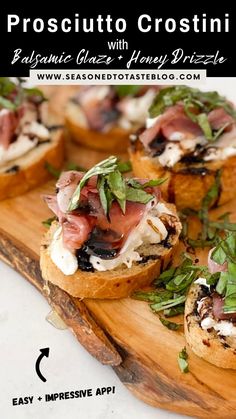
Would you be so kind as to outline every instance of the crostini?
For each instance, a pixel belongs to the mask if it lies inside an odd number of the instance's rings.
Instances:
[[[228,233],[226,238],[219,243],[209,254],[209,260],[208,264],[209,274],[205,277],[201,277],[196,280],[191,287],[185,305],[185,334],[187,342],[195,354],[218,367],[236,369],[236,256],[236,233]]]
[[[37,89],[23,87],[21,81],[14,82],[8,78],[2,77],[0,80],[0,200],[22,194],[47,180],[50,176],[45,163],[52,164],[55,168],[60,168],[63,162],[64,154],[62,131],[57,129],[52,131],[42,122],[41,113],[41,106],[44,99],[43,94]]]
[[[44,280],[54,283],[74,297],[85,298],[121,298],[129,296],[133,291],[143,286],[149,285],[169,263],[173,250],[178,242],[181,226],[174,205],[169,205],[162,200],[160,190],[157,186],[159,181],[123,177],[119,169],[119,164],[116,157],[112,156],[96,165],[86,173],[71,171],[62,173],[56,184],[56,195],[49,195],[44,198],[50,209],[54,212],[56,219],[43,239],[40,254],[40,265]]]
[[[73,140],[85,146],[96,150],[115,151],[115,152],[126,151],[129,143],[129,136],[144,124],[148,114],[147,111],[154,98],[157,87],[115,85],[117,86],[98,85],[94,86],[85,86],[80,88],[76,94],[68,101],[65,111],[65,118],[66,124],[69,134]]]
[[[203,199],[209,189],[214,183],[216,175],[220,172],[221,178],[221,189],[217,204],[223,204],[235,197],[236,191],[236,111],[232,104],[216,92],[205,92],[185,86],[173,86],[161,89],[156,96],[149,110],[149,117],[146,122],[146,127],[139,135],[133,136],[130,151],[130,157],[132,162],[134,174],[139,177],[156,178],[162,177],[167,180],[162,186],[163,197],[167,200],[175,204],[178,209],[188,208],[199,210]]]

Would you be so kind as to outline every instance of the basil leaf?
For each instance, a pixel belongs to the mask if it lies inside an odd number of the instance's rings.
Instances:
[[[114,88],[117,94],[120,98],[122,98],[126,96],[134,96],[138,93],[140,92],[143,87],[142,85],[115,85]]]
[[[185,309],[184,305],[180,305],[172,308],[166,309],[163,311],[163,313],[165,316],[166,317],[172,317],[176,316],[180,314],[183,314]]]
[[[132,187],[126,186],[126,198],[128,201],[142,203],[142,204],[146,204],[152,200],[154,198],[153,195],[149,194],[143,190],[141,189],[136,189]]]
[[[169,300],[157,303],[151,304],[150,307],[154,312],[158,312],[172,307],[176,306],[185,302],[186,298],[187,297],[183,295],[176,298],[173,298]]]
[[[168,87],[160,90],[156,96],[150,108],[149,109],[149,113],[151,118],[154,118],[163,113],[166,108],[174,105],[179,101],[183,100],[189,93],[189,88],[185,86],[171,86],[173,87]]]
[[[165,183],[167,179],[163,179],[162,178],[158,179],[153,179],[148,181],[142,185],[141,184],[142,188],[153,187],[158,186],[164,183],[164,181]]]
[[[156,303],[158,303],[169,300],[172,296],[172,293],[168,291],[163,290],[159,291],[155,290],[156,291],[146,291],[148,292],[142,291],[137,291],[131,296],[135,299]]]
[[[132,171],[132,165],[130,161],[126,161],[122,162],[123,161],[118,161],[117,165],[117,169],[122,173],[126,173]]]
[[[179,330],[182,325],[180,324],[178,324],[174,322],[172,322],[162,317],[159,317],[160,320],[162,324],[170,330],[175,331]]]
[[[60,177],[61,171],[58,169],[57,169],[50,164],[51,163],[46,162],[45,165],[45,167],[51,175],[57,179]]]
[[[201,128],[207,140],[213,140],[212,130],[206,114],[204,113],[202,113],[196,116],[196,121]]]
[[[48,228],[51,226],[52,222],[56,220],[56,216],[52,217],[51,217],[43,221],[42,222],[43,225]]]
[[[107,176],[107,180],[110,190],[117,200],[123,213],[125,213],[126,205],[126,198],[127,200],[126,193],[126,186],[125,181],[122,176],[120,172],[116,170],[112,172]]]
[[[180,369],[183,373],[187,373],[189,372],[188,359],[188,355],[186,349],[186,347],[185,347],[179,352],[178,357],[178,362]]]
[[[106,180],[105,177],[101,176],[98,179],[97,186],[99,193],[100,201],[102,205],[105,215],[109,214],[108,213],[108,204],[107,197],[105,189]]]
[[[216,286],[216,290],[221,296],[224,292],[225,294],[226,287],[227,285],[228,273],[224,272],[221,272],[220,275],[220,277],[218,282]]]
[[[7,108],[5,109],[14,110],[12,111],[16,110],[16,105],[14,103],[7,99],[2,96],[0,96],[0,107]]]
[[[102,161],[97,164],[85,173],[85,174],[81,180],[74,193],[71,199],[68,209],[68,211],[72,211],[76,209],[78,206],[80,195],[82,189],[86,184],[89,179],[94,176],[100,175],[104,175],[103,176],[112,172],[117,168],[117,157],[111,156],[109,158]]]
[[[75,163],[71,162],[67,163],[67,167],[66,165],[67,170],[73,170],[71,171],[75,170],[74,171],[86,172],[86,170],[88,170],[83,167]]]
[[[24,92],[25,94],[28,98],[35,97],[39,99],[41,100],[39,101],[45,101],[46,99],[42,91],[37,88],[24,88]]]
[[[226,313],[235,313],[236,311],[236,264],[231,262],[228,262],[228,270],[226,279],[227,279],[226,287],[224,304],[223,311]]]

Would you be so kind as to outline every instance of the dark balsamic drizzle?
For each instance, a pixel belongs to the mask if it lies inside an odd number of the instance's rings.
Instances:
[[[64,125],[57,124],[56,126],[56,124],[54,125],[46,126],[46,127],[50,132],[53,131],[57,130],[65,128],[64,127]]]
[[[192,174],[190,175],[204,176],[208,174],[209,172],[209,170],[205,167],[190,167],[192,166],[185,168],[177,172],[185,175]]]
[[[16,173],[20,170],[20,166],[18,165],[14,165],[12,166],[5,171],[5,173]]]
[[[76,255],[78,263],[78,266],[80,270],[88,272],[94,272],[94,269],[92,265],[89,260],[90,256],[87,252],[86,246],[83,246],[83,247],[79,249],[76,251]]]
[[[153,157],[156,157],[161,155],[165,150],[167,144],[167,140],[166,139],[162,134],[158,134],[152,141],[151,140],[150,147],[153,151]]]

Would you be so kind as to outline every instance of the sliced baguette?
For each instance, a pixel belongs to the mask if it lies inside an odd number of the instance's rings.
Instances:
[[[171,169],[161,166],[157,160],[146,153],[141,143],[138,140],[137,144],[130,148],[130,157],[134,173],[137,177],[154,179],[157,178],[163,178],[168,180],[161,186],[163,197],[169,202],[173,202],[178,209],[189,208],[199,210],[203,199],[209,189],[214,183],[217,170],[221,169],[221,187],[220,196],[217,202],[220,206],[236,197],[236,156],[230,157],[224,160],[220,160],[213,162],[205,162],[204,165],[198,163],[193,166],[177,164]]]
[[[0,200],[13,197],[22,194],[46,181],[50,178],[50,174],[45,165],[47,162],[57,169],[61,168],[64,158],[64,142],[62,132],[60,129],[51,134],[51,141],[49,142],[41,143],[26,154],[0,167]]]
[[[115,299],[127,297],[135,290],[150,284],[170,262],[174,248],[178,242],[181,226],[176,213],[174,205],[167,205],[167,207],[172,210],[174,216],[165,216],[170,218],[170,231],[167,244],[148,245],[142,246],[137,250],[147,260],[142,263],[134,262],[130,269],[123,265],[111,271],[101,272],[97,271],[93,272],[85,272],[79,269],[74,275],[66,276],[62,273],[52,261],[49,252],[49,247],[54,233],[58,226],[58,222],[54,222],[49,230],[43,239],[40,252],[40,265],[43,277],[46,282],[50,281],[73,296],[80,298],[100,298]],[[156,257],[154,261],[151,256]]]
[[[197,303],[202,297],[202,286],[195,284],[193,284],[190,289],[185,306],[185,317],[184,324],[186,341],[196,355],[211,363],[221,368],[236,369],[236,339],[231,337],[222,337],[216,334],[218,333],[212,329],[208,330],[202,330],[200,323],[200,318],[197,312]]]
[[[117,152],[126,151],[128,147],[130,134],[135,131],[137,127],[134,127],[134,130],[126,130],[118,126],[115,126],[106,132],[101,132],[93,130],[86,128],[86,124],[84,121],[84,117],[79,105],[75,104],[70,100],[66,106],[65,115],[65,120],[66,126],[70,136],[74,142],[80,143],[86,147],[98,150],[110,152]]]

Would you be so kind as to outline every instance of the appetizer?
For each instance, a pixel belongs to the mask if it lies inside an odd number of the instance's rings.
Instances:
[[[112,156],[92,167],[88,172],[70,171],[62,173],[56,184],[56,195],[48,195],[43,198],[54,213],[56,218],[42,242],[40,262],[43,279],[54,283],[74,297],[87,298],[118,298],[127,297],[136,289],[150,284],[160,273],[170,260],[174,248],[178,242],[181,226],[174,205],[169,205],[162,200],[159,185],[161,181],[132,178],[124,178],[119,168],[119,163],[116,157]]]
[[[57,129],[54,133],[48,129],[42,121],[41,114],[41,106],[44,99],[43,95],[38,89],[30,88],[24,88],[20,79],[15,82],[5,77],[1,77],[0,80],[0,199],[3,199],[21,194],[46,181],[50,176],[45,164],[52,164],[56,169],[61,167],[63,160],[63,141],[61,133]]]
[[[204,196],[215,181],[216,176],[220,171],[221,179],[221,186],[218,201],[213,201],[212,205],[225,203],[233,198],[236,192],[236,111],[232,104],[216,92],[205,92],[185,86],[173,86],[162,89],[156,96],[149,110],[149,117],[146,122],[146,127],[140,135],[133,136],[130,152],[133,169],[136,176],[151,178],[163,177],[168,180],[162,185],[162,191],[165,199],[176,204],[178,209],[188,208],[199,210]]]
[[[236,233],[228,233],[226,237],[220,241],[218,245],[209,252],[209,257],[208,266],[209,272],[205,273],[204,277],[200,277],[193,283],[188,294],[185,306],[185,333],[186,339],[191,348],[198,356],[219,367],[226,368],[236,369],[236,265]]]
[[[129,86],[118,85],[114,86],[100,85],[94,86],[85,86],[80,88],[74,97],[70,99],[66,106],[65,115],[66,125],[73,140],[87,147],[98,150],[113,151],[117,152],[122,151],[126,151],[129,143],[129,135],[133,133],[145,123],[148,109],[155,97],[156,87],[138,86],[133,85]]]

